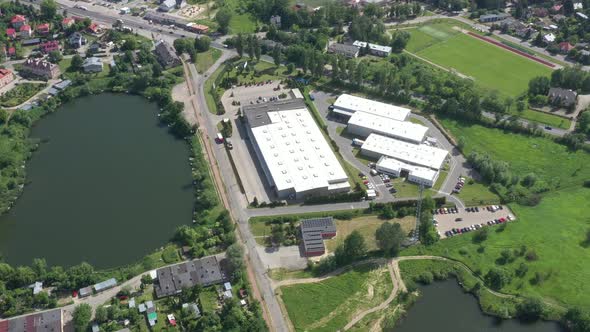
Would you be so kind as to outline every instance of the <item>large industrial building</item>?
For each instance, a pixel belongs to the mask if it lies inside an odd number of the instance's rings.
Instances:
[[[430,168],[413,165],[391,158],[384,156],[382,156],[376,164],[376,171],[396,177],[407,177],[408,181],[424,185],[425,186],[430,187],[434,186],[439,175],[439,171]]]
[[[442,167],[445,160],[448,154],[446,150],[422,144],[415,144],[402,141],[396,139],[375,134],[370,134],[361,147],[361,152],[365,155],[379,160],[380,156],[385,156],[399,160],[406,163],[438,170]]]
[[[0,321],[0,332],[63,332],[64,330],[63,326],[64,320],[62,308],[55,309],[21,316]]]
[[[397,106],[363,98],[347,94],[341,94],[334,103],[332,111],[337,114],[347,117],[350,117],[358,111],[377,115],[399,121],[405,121],[409,116],[411,111],[409,109]]]
[[[363,112],[365,111],[357,111],[349,119],[347,128],[347,132],[351,134],[366,137],[373,133],[374,133],[418,144],[423,142],[426,136],[428,129],[428,127],[406,121],[400,121],[379,115]]]
[[[299,199],[309,195],[326,195],[350,191],[350,185],[346,174],[305,105],[303,99],[290,99],[258,104],[246,105],[242,107],[242,113],[246,120],[248,133],[262,168],[269,183],[275,190],[280,199]]]

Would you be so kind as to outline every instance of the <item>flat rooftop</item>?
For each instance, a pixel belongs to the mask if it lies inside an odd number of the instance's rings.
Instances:
[[[428,167],[435,170],[439,170],[442,166],[448,154],[446,150],[422,144],[415,144],[376,134],[370,134],[365,141],[361,148],[364,151],[368,151],[396,159],[414,165]]]
[[[243,113],[248,119],[255,141],[273,180],[275,186],[278,191],[287,190],[292,188],[297,192],[303,192],[317,188],[349,186],[347,175],[307,109],[302,99],[294,99],[286,101],[282,101],[260,104],[243,106]]]
[[[348,125],[352,125],[369,129],[370,131],[382,134],[386,136],[395,137],[405,140],[416,142],[422,142],[424,139],[428,130],[428,127],[410,122],[404,121],[400,121],[390,118],[362,111],[356,111],[351,117],[348,122]]]
[[[400,121],[405,121],[411,112],[409,109],[393,105],[380,102],[359,97],[347,94],[342,94],[337,99],[333,105],[335,110],[339,110],[346,115],[352,116],[352,114],[358,111],[361,111]]]
[[[389,170],[394,170],[398,172],[402,170],[407,170],[411,175],[427,180],[434,182],[438,176],[438,172],[430,168],[413,165],[391,158],[383,156],[385,157],[381,157],[377,163],[377,168],[383,168]]]

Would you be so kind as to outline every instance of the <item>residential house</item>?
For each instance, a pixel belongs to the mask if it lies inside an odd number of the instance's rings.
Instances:
[[[72,18],[67,17],[63,18],[63,19],[61,23],[63,29],[66,29],[72,26],[75,22],[76,21]]]
[[[146,317],[148,321],[150,327],[152,327],[156,325],[157,321],[157,315],[156,308],[153,302],[148,300],[145,304],[146,310]]]
[[[332,43],[328,48],[328,52],[343,56],[347,58],[354,58],[358,57],[359,53],[359,47],[352,45],[343,44],[337,43]]]
[[[542,18],[547,16],[548,14],[548,10],[545,8],[534,8],[533,10],[533,14],[534,16]]]
[[[566,54],[573,49],[574,49],[574,46],[568,42],[562,42],[558,44],[559,48],[562,53],[566,53]]]
[[[160,1],[160,5],[158,8],[159,10],[164,12],[168,12],[174,9],[184,8],[182,7],[186,6],[186,2],[183,0],[162,0]]]
[[[498,14],[490,14],[482,15],[479,17],[479,21],[482,23],[490,23],[500,21],[505,19],[509,17],[510,15],[505,13],[502,13]]]
[[[165,67],[174,67],[180,65],[181,61],[174,49],[170,44],[160,39],[155,46],[155,53],[160,63]]]
[[[550,34],[547,34],[543,36],[543,40],[547,43],[552,43],[554,42],[556,38],[554,34],[552,33],[548,33]]]
[[[326,217],[324,218],[317,218],[302,220],[300,224],[304,252],[306,256],[314,256],[323,255],[326,249],[325,248],[324,239],[333,238],[336,234],[336,228],[332,217]]]
[[[555,88],[550,88],[548,95],[549,101],[553,104],[559,105],[565,107],[571,107],[575,106],[577,98],[577,93],[571,89]]]
[[[27,39],[22,41],[21,44],[23,46],[30,46],[37,45],[41,43],[41,39],[37,38],[30,38],[32,39]]]
[[[14,47],[8,47],[6,53],[8,57],[12,57],[16,56],[16,48]]]
[[[369,51],[369,53],[373,55],[382,57],[386,57],[390,55],[392,51],[392,48],[388,46],[384,46],[365,42],[356,40],[353,44],[353,46],[355,46],[359,48],[359,49],[368,47]]]
[[[583,8],[583,3],[581,2],[576,2],[573,4],[574,10],[582,10]]]
[[[13,28],[8,28],[6,31],[8,37],[12,39],[16,39],[17,37],[17,33],[15,29]]]
[[[103,30],[103,26],[99,24],[93,22],[88,26],[87,31],[93,34],[100,34]]]
[[[21,26],[25,25],[27,21],[24,15],[16,15],[12,17],[10,22],[13,28],[18,29],[20,29]]]
[[[0,331],[5,332],[64,332],[64,319],[62,309],[54,309],[52,310],[21,316],[0,321]]]
[[[1,88],[7,85],[12,82],[15,78],[13,72],[7,69],[1,68],[0,69],[0,88]],[[42,283],[41,286],[42,288]]]
[[[24,25],[22,25],[19,29],[19,36],[22,38],[27,38],[32,36],[31,26],[26,24]]]
[[[40,48],[43,53],[47,54],[53,51],[59,51],[60,47],[59,41],[55,40],[50,40],[52,41],[48,41],[41,44]]]
[[[41,35],[45,35],[49,34],[50,30],[50,26],[49,23],[45,23],[38,25],[36,29],[37,33]]]
[[[103,69],[103,64],[100,58],[95,57],[86,58],[82,66],[84,72],[87,73],[94,73],[101,72]]]
[[[81,34],[78,32],[73,32],[68,38],[68,42],[69,46],[76,49],[87,43],[87,39]]]
[[[207,286],[224,282],[226,278],[225,274],[222,270],[216,256],[209,256],[178,264],[162,268],[157,270],[157,282],[154,287],[157,298],[160,298],[181,293],[184,288],[194,287],[196,285]]]
[[[281,16],[277,15],[272,15],[270,19],[270,24],[278,28],[279,30],[281,27]]]
[[[79,289],[78,296],[79,298],[83,298],[89,296],[93,294],[93,291],[92,286],[89,286]]]

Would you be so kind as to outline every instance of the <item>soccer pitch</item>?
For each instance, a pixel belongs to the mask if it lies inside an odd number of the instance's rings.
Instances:
[[[545,66],[457,31],[444,24],[438,24],[431,26],[427,25],[419,28],[410,30],[411,36],[407,50],[444,67],[453,69],[474,79],[477,84],[485,88],[499,91],[501,94],[514,97],[526,91],[528,87],[528,82],[532,77],[544,75],[549,76],[552,70]]]

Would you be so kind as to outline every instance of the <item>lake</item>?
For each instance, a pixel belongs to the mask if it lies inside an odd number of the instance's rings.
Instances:
[[[446,331],[459,332],[563,332],[556,322],[544,322],[524,323],[517,320],[501,320],[497,318],[485,315],[480,311],[478,301],[474,296],[463,292],[455,279],[450,279],[445,281],[435,282],[429,285],[420,287],[421,295],[417,301],[409,310],[407,316],[391,331],[400,332]]]
[[[56,112],[40,120],[32,130],[31,137],[44,141],[27,164],[27,184],[22,195],[11,210],[0,218],[0,251],[11,264],[30,264],[33,258],[42,257],[47,259],[48,264],[70,266],[86,261],[99,268],[112,267],[134,262],[167,242],[179,225],[190,224],[193,204],[191,169],[188,162],[189,149],[185,142],[174,138],[165,127],[159,126],[157,106],[138,96],[118,94],[104,94],[77,99],[64,105]]]

